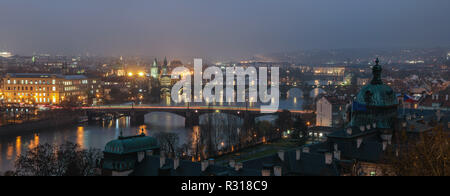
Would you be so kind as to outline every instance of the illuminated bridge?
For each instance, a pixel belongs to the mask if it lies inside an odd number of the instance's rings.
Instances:
[[[199,124],[199,116],[203,114],[214,113],[224,113],[237,116],[241,118],[246,122],[251,123],[247,126],[251,126],[253,124],[256,117],[271,115],[277,115],[287,110],[282,109],[274,110],[261,110],[259,105],[250,107],[237,105],[232,106],[228,106],[210,105],[212,106],[198,105],[193,106],[185,105],[176,105],[172,106],[162,105],[110,105],[106,106],[84,107],[80,108],[85,111],[91,121],[94,117],[100,117],[106,114],[124,114],[130,116],[134,123],[143,123],[145,114],[153,112],[166,112],[185,117],[185,123],[186,127],[191,127]],[[314,111],[298,110],[288,110],[291,115],[311,114]]]

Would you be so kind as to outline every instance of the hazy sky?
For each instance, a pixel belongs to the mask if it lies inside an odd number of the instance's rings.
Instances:
[[[7,49],[19,54],[30,54],[34,52],[44,52],[64,54],[83,54],[87,52],[104,55],[193,56],[216,56],[247,55],[259,53],[293,51],[303,49],[370,48],[450,46],[450,0],[444,0],[125,0],[0,0],[0,49]]]

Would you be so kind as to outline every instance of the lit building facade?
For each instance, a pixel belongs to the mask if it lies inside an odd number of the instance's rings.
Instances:
[[[316,102],[316,126],[325,127],[333,127],[338,128],[344,126],[347,120],[347,109],[350,105],[350,101],[348,97],[340,96],[324,96]]]
[[[334,76],[344,76],[345,72],[345,68],[343,67],[314,67],[313,70],[314,75]]]
[[[58,105],[67,97],[76,97],[84,102],[88,99],[89,96],[95,97],[95,94],[98,93],[99,83],[96,79],[89,79],[85,76],[81,75],[69,75],[49,74],[27,73],[14,73],[12,74],[7,74],[3,79],[3,88],[4,102],[7,103],[41,104]]]

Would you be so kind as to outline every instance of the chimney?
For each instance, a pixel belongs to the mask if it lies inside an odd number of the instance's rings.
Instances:
[[[309,147],[303,147],[303,152],[305,153],[309,153],[310,151]]]
[[[387,141],[389,144],[392,138],[392,134],[382,134],[381,137],[383,141]]]
[[[282,167],[280,166],[274,166],[274,175],[277,176],[282,176]]]
[[[382,143],[382,147],[383,151],[386,151],[387,145],[387,141],[383,141]]]
[[[357,148],[360,148],[361,145],[363,140],[362,138],[357,138]]]
[[[402,125],[403,128],[406,128],[407,124],[407,122],[403,122]]]
[[[278,156],[281,160],[282,161],[286,160],[285,159],[285,152],[283,150],[279,150],[281,151],[278,151]]]
[[[363,132],[365,131],[365,127],[364,126],[360,126],[360,131]]]
[[[174,161],[173,165],[175,166],[173,166],[175,170],[178,169],[180,162],[180,160],[177,156],[176,159],[175,157],[173,161]]]
[[[296,159],[298,162],[301,158],[301,151],[302,150],[298,149],[296,151]]]
[[[236,164],[235,160],[230,160],[229,162],[229,166],[233,168],[235,167],[235,162]]]
[[[214,158],[213,160],[212,158],[208,160],[208,164],[210,165],[214,165],[214,161],[215,163]]]
[[[236,163],[235,166],[235,171],[238,171],[242,169],[243,167],[243,163]]]
[[[206,171],[206,170],[208,167],[208,162],[209,161],[205,160],[201,162],[201,170],[202,172]]]
[[[347,128],[347,131],[346,131],[348,135],[352,135],[352,128]]]
[[[327,165],[331,165],[332,163],[332,153],[328,152],[326,152],[325,155],[325,162]]]
[[[262,176],[270,176],[271,175],[271,171],[268,169],[262,169]]]
[[[341,160],[341,151],[337,150],[338,151],[334,151],[334,158],[338,160]]]
[[[440,110],[437,110],[436,113],[437,121],[440,122],[441,120],[442,115]]]
[[[166,159],[167,158],[163,155],[161,155],[160,158],[160,168],[161,168],[165,165]]]

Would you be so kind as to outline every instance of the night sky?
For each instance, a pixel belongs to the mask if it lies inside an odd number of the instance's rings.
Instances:
[[[307,49],[372,48],[385,48],[450,46],[450,0],[220,0],[53,0],[0,0],[0,50],[9,50],[16,54],[28,55],[33,53],[74,54],[120,55],[177,56],[220,56],[251,55],[260,53],[285,52]]]

